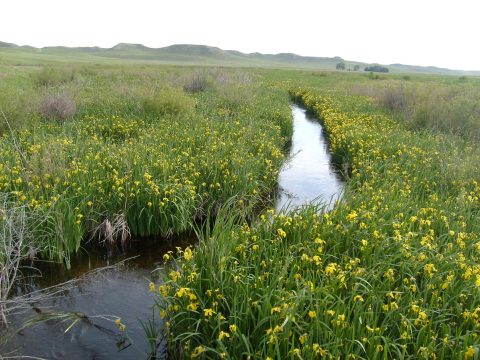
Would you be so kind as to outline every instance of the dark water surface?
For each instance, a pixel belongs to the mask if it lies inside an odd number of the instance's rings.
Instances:
[[[311,203],[326,203],[330,209],[340,196],[343,184],[341,177],[332,164],[332,158],[328,148],[328,144],[322,130],[322,126],[315,118],[311,118],[303,108],[293,104],[292,109],[294,120],[294,129],[289,158],[280,170],[279,179],[279,195],[277,201],[277,211]]]
[[[75,312],[83,314],[88,318],[79,321],[67,332],[74,319],[58,320],[50,320],[28,327],[16,335],[5,350],[5,355],[9,352],[26,356],[33,356],[48,359],[145,359],[148,348],[141,326],[137,319],[148,320],[152,315],[150,307],[153,303],[153,295],[148,292],[148,282],[149,270],[127,268],[111,270],[96,274],[78,282],[72,289],[64,292],[56,298],[35,304],[35,308],[19,316],[13,316],[11,326],[19,325],[26,319],[40,316],[37,311],[47,314],[54,312]],[[120,316],[122,321],[126,326],[126,331],[121,331],[112,321],[111,315]]]
[[[154,270],[162,266],[164,253],[178,246],[184,247],[196,241],[191,237],[176,239],[169,247],[165,239],[147,239],[132,243],[126,254],[108,258],[106,249],[97,247],[89,248],[72,260],[72,270],[67,270],[61,265],[49,263],[35,263],[41,276],[30,277],[26,283],[16,289],[16,297],[31,291],[43,289],[74,279],[65,289],[47,300],[32,302],[22,314],[14,315],[10,318],[10,328],[19,329],[26,320],[56,313],[77,313],[82,319],[69,329],[72,320],[49,320],[32,326],[12,335],[6,346],[0,345],[0,356],[31,356],[47,359],[147,359],[149,347],[139,320],[146,321],[152,319],[153,294],[149,292],[148,285]],[[293,104],[294,130],[289,160],[282,167],[279,177],[280,190],[277,205],[277,210],[300,206],[316,200],[332,204],[340,196],[342,181],[331,164],[331,159],[321,125],[318,121],[307,116],[304,109]],[[123,265],[96,272],[91,270],[104,267],[133,256],[138,257],[125,261]],[[113,322],[111,316],[119,316],[127,331],[123,332]],[[0,332],[0,336],[5,339],[6,333]]]
[[[39,271],[31,274],[16,290],[18,297],[24,293],[48,288],[54,285],[70,281],[61,291],[45,300],[32,302],[22,313],[10,317],[10,328],[19,329],[26,320],[36,319],[56,313],[74,313],[83,318],[69,328],[76,316],[63,320],[50,320],[28,327],[14,334],[0,333],[1,337],[12,336],[6,345],[0,344],[0,356],[33,356],[46,359],[147,359],[149,348],[144,332],[139,320],[146,322],[152,319],[152,306],[154,302],[154,296],[149,290],[149,283],[152,276],[152,271],[161,267],[163,263],[163,255],[169,251],[174,251],[176,246],[184,247],[194,242],[192,236],[174,240],[170,246],[165,239],[145,239],[131,243],[126,253],[119,252],[113,256],[107,257],[107,249],[99,247],[93,247],[72,259],[72,271],[59,264],[38,262],[33,264]],[[119,316],[127,331],[122,331],[112,321]],[[160,327],[158,313],[155,320]]]

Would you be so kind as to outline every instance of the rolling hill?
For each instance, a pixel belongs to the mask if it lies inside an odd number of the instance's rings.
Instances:
[[[28,46],[19,46],[12,43],[0,42],[0,62],[9,63],[15,62],[22,64],[29,65],[51,61],[80,62],[125,62],[171,64],[192,65],[282,68],[322,70],[333,70],[338,62],[342,61],[346,63],[348,69],[358,65],[361,69],[372,64],[345,60],[339,57],[322,57],[302,56],[292,53],[264,54],[256,52],[248,54],[233,50],[223,50],[217,47],[202,45],[178,44],[160,48],[150,48],[140,44],[119,43],[111,48],[89,47],[80,47],[72,48],[60,46],[39,48]],[[480,71],[472,71],[452,70],[443,68],[406,65],[399,64],[386,65],[392,73],[413,73],[480,76]]]

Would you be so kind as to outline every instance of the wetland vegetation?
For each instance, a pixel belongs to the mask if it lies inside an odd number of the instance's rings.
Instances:
[[[168,65],[88,63],[68,64],[53,62],[32,66],[0,63],[0,105],[2,112],[0,147],[1,236],[0,263],[2,274],[0,309],[8,315],[12,282],[24,259],[36,257],[72,267],[72,259],[94,241],[104,246],[128,247],[128,240],[154,236],[159,243],[174,242],[177,235],[194,232],[199,242],[162,255],[162,270],[153,274],[149,288],[155,298],[154,313],[161,319],[159,328],[145,326],[153,355],[161,355],[158,333],[166,335],[170,357],[250,359],[317,358],[381,359],[392,358],[478,358],[480,349],[480,220],[479,79],[450,76],[383,74],[373,78],[362,72],[181,67]],[[341,200],[327,210],[325,203],[312,204],[287,213],[275,210],[275,189],[293,131],[291,101],[301,104],[323,125],[331,154],[345,182]]]

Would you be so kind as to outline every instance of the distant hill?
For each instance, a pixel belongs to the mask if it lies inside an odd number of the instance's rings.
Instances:
[[[0,41],[0,48],[3,47],[3,48],[7,48],[18,47],[18,45],[11,43],[4,42]]]
[[[0,41],[0,55],[10,56],[11,60],[18,59],[34,62],[49,61],[94,61],[101,62],[110,60],[119,61],[172,64],[228,66],[286,68],[325,70],[333,70],[338,62],[343,61],[348,69],[353,69],[356,64],[362,69],[367,66],[376,65],[365,63],[345,60],[340,57],[323,57],[301,56],[293,53],[265,54],[256,52],[248,54],[233,50],[223,50],[217,47],[203,45],[183,44],[178,44],[160,48],[150,48],[140,44],[119,43],[111,48],[87,47],[78,47],[72,48],[60,46],[39,48],[35,48],[28,46],[19,46],[15,44]],[[384,65],[393,73],[413,73],[480,76],[480,71],[466,71],[445,69],[431,66],[427,67],[398,64]]]

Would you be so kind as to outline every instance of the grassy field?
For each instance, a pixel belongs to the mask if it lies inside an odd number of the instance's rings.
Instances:
[[[62,63],[50,58],[32,66],[18,66],[9,61],[0,64],[0,103],[2,120],[0,144],[0,190],[2,198],[2,249],[21,232],[12,231],[9,207],[21,210],[35,225],[20,252],[65,262],[91,238],[121,245],[130,236],[158,235],[160,241],[179,233],[196,231],[200,239],[196,247],[165,255],[167,274],[151,286],[157,297],[157,311],[165,319],[171,357],[279,359],[290,358],[449,358],[466,359],[479,357],[480,220],[479,79],[473,78],[396,74],[373,76],[369,74],[304,70],[203,68],[122,63]],[[274,213],[273,195],[285,148],[292,135],[290,101],[300,102],[324,124],[332,153],[345,172],[346,187],[342,202],[326,214],[319,205],[288,214]],[[2,250],[0,254],[2,273],[12,253]]]

